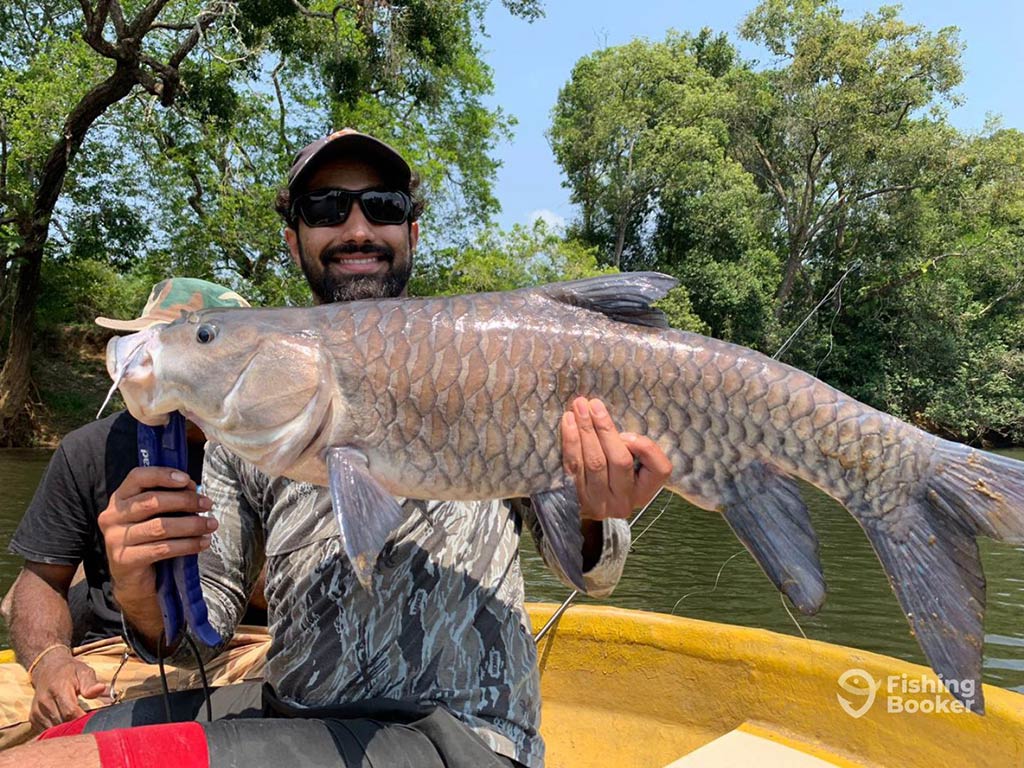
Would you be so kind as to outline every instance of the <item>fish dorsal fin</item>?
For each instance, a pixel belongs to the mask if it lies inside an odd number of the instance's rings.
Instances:
[[[656,272],[636,272],[605,275],[543,286],[540,290],[554,300],[600,313],[618,321],[640,325],[663,328],[669,327],[663,311],[652,307],[651,303],[664,297],[679,282],[674,277]]]

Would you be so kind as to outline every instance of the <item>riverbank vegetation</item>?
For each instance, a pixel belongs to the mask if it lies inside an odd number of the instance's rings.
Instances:
[[[503,232],[494,225],[494,144],[512,135],[513,117],[482,103],[493,86],[481,54],[485,0],[395,0],[347,5],[283,0],[124,2],[13,0],[0,7],[0,407],[0,442],[13,446],[45,441],[74,422],[75,400],[41,385],[59,358],[50,343],[67,325],[88,325],[96,314],[131,316],[153,282],[171,274],[215,278],[263,305],[306,303],[308,294],[283,249],[271,201],[296,148],[331,127],[350,125],[388,137],[421,170],[429,203],[413,289],[420,294],[501,289],[609,270],[659,269],[682,282],[663,304],[675,325],[775,353],[856,397],[947,437],[989,445],[1024,444],[1024,135],[993,120],[979,134],[965,134],[951,125],[945,112],[958,100],[962,47],[955,29],[929,30],[907,24],[892,7],[850,19],[834,1],[766,0],[751,10],[739,34],[761,52],[757,62],[738,56],[739,39],[711,30],[667,31],[665,38],[597,50],[577,62],[553,109],[549,138],[580,214],[564,231],[539,224]],[[509,12],[543,25],[538,1],[504,0]]]

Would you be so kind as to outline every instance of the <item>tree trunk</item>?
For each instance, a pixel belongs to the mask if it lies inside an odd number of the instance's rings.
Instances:
[[[624,243],[627,224],[624,220],[617,228],[616,239],[613,255],[613,265],[617,270],[621,270],[621,258],[624,247]]]
[[[794,288],[796,276],[802,263],[806,242],[801,232],[797,237],[792,239],[790,243],[789,253],[786,261],[784,275],[775,296],[775,302],[774,313],[776,320],[781,320],[785,306]]]
[[[11,447],[25,445],[31,428],[31,421],[25,406],[28,399],[31,380],[31,354],[35,309],[39,288],[41,268],[41,257],[30,252],[35,251],[41,254],[45,237],[45,232],[42,240],[34,241],[26,240],[18,250],[20,268],[15,278],[15,297],[10,327],[11,331],[6,359],[0,374],[0,447]]]
[[[92,124],[108,108],[129,94],[135,84],[138,71],[135,66],[119,63],[111,75],[83,96],[66,120],[62,134],[52,148],[43,166],[38,186],[34,194],[31,219],[19,222],[19,233],[24,238],[18,250],[15,299],[11,314],[9,343],[3,368],[0,372],[0,445],[9,446],[23,445],[31,427],[29,416],[25,408],[31,384],[31,356],[36,305],[40,286],[41,267],[51,219],[70,166]]]

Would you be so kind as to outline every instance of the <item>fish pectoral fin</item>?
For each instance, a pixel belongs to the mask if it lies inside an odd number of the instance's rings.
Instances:
[[[564,486],[532,495],[531,499],[544,539],[562,571],[572,584],[580,591],[586,591],[583,575],[583,538],[581,529],[580,508],[574,481],[568,476]]]
[[[731,492],[722,512],[730,527],[778,589],[784,593],[798,610],[807,615],[812,615],[820,609],[826,597],[826,587],[818,552],[818,540],[796,482],[764,462],[754,462],[733,478]]]
[[[557,301],[601,313],[612,319],[632,324],[663,328],[669,327],[666,317],[662,311],[652,306],[653,302],[665,297],[670,290],[678,284],[678,280],[670,275],[654,272],[635,272],[601,276],[557,283],[530,290],[538,290]]]
[[[332,505],[339,525],[346,554],[360,583],[367,591],[371,591],[373,571],[378,557],[389,537],[408,518],[408,512],[369,474],[367,458],[357,450],[346,448],[331,448],[326,451]]]
[[[889,519],[859,517],[928,662],[945,683],[951,694],[973,712],[984,713],[981,673],[985,595],[985,581],[974,535],[961,521],[939,514],[924,499],[915,501],[891,514],[898,515],[897,526]]]

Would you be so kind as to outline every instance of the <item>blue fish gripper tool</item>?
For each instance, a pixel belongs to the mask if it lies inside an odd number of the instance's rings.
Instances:
[[[157,593],[162,613],[166,643],[171,644],[179,637],[185,622],[197,638],[210,647],[218,645],[222,637],[208,622],[208,611],[201,588],[197,555],[189,555],[156,562]],[[179,412],[173,412],[167,425],[152,427],[139,422],[137,430],[139,466],[164,466],[188,472],[188,462],[185,417]]]

